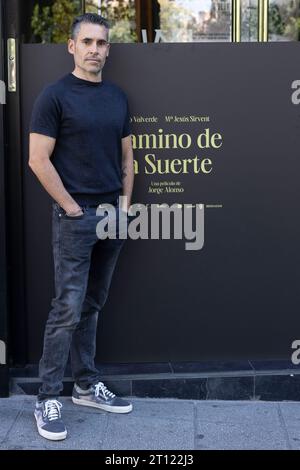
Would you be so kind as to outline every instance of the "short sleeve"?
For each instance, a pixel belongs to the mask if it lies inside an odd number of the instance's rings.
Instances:
[[[34,104],[31,116],[30,127],[30,132],[42,134],[50,137],[57,138],[58,135],[61,117],[61,108],[58,100],[53,90],[49,87],[46,87],[40,94],[37,98]]]
[[[126,137],[132,133],[130,122],[130,114],[129,110],[128,101],[126,98],[126,113],[124,122],[123,127],[122,134],[122,138]]]

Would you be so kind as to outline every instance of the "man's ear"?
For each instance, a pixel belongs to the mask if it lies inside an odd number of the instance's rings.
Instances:
[[[107,53],[106,57],[110,56],[109,55],[110,48],[110,44],[109,43],[107,49]]]
[[[74,51],[75,41],[72,39],[68,39],[68,52],[73,55],[74,55]]]

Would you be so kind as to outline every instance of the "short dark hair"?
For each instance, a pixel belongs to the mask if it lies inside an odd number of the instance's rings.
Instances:
[[[103,17],[97,14],[93,13],[86,13],[81,15],[74,18],[71,28],[71,37],[73,40],[77,37],[80,27],[81,23],[88,23],[97,24],[103,26],[107,29],[107,35],[110,27],[108,20]]]

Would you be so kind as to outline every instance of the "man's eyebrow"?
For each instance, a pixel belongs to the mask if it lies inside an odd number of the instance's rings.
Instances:
[[[81,39],[81,41],[90,40],[88,41],[93,40],[93,38],[85,37]],[[103,41],[107,42],[107,40],[103,38],[97,38],[99,39],[94,38],[98,41]]]

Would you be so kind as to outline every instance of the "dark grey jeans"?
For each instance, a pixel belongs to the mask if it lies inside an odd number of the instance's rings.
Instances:
[[[52,240],[55,274],[55,296],[51,303],[52,307],[45,327],[43,353],[39,366],[39,374],[42,381],[42,385],[39,391],[38,400],[58,396],[63,387],[62,382],[68,358],[70,354],[73,378],[80,387],[86,388],[100,379],[99,372],[95,367],[94,360],[96,349],[96,334],[98,315],[104,305],[107,298],[112,277],[117,260],[124,241],[119,239],[98,239],[96,232],[96,225],[104,216],[96,216],[96,208],[84,207],[84,215],[77,217],[68,217],[58,204],[54,203],[52,211]]]

